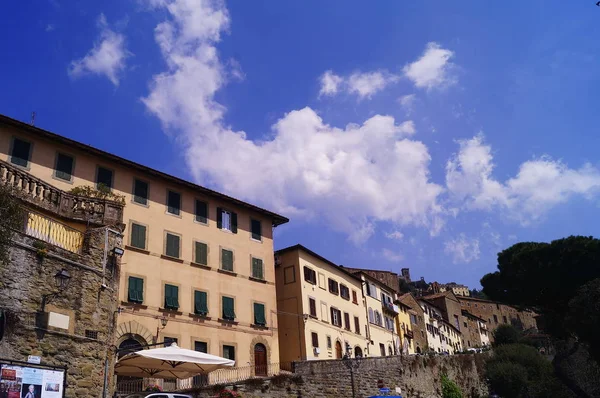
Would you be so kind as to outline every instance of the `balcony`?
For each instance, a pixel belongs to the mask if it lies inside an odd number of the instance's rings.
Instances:
[[[40,214],[32,211],[28,211],[26,217],[25,230],[25,234],[48,243],[74,253],[81,254],[83,244],[84,236],[82,232],[77,230],[57,221]]]
[[[60,217],[75,221],[79,221],[98,226],[109,225],[122,225],[124,204],[111,200],[87,197],[76,195],[60,190],[23,170],[5,161],[0,161],[0,185],[12,187],[15,195],[28,204],[44,211],[50,212]]]
[[[382,307],[383,311],[393,315],[395,316],[399,314],[400,310],[398,306],[392,303],[388,302],[382,302]]]
[[[405,335],[407,338],[412,339],[414,338],[414,335],[412,330],[406,330]]]

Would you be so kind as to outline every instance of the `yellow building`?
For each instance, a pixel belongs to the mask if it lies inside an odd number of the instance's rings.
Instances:
[[[366,309],[361,290],[361,279],[321,256],[301,245],[296,245],[277,251],[275,255],[276,263],[275,274],[276,280],[280,351],[280,359],[282,363],[301,360],[339,359],[346,355],[353,357],[363,357],[368,349],[367,338]]]
[[[262,365],[279,360],[279,353],[272,228],[287,222],[286,218],[258,207],[69,139],[0,115],[0,165],[4,162],[50,184],[65,195],[72,189],[80,186],[105,187],[124,200],[124,248],[119,295],[123,310],[119,316],[116,336],[119,347],[136,346],[165,341],[175,341],[180,346],[234,359],[237,366]]]
[[[399,310],[398,316],[395,318],[396,322],[396,330],[398,331],[400,344],[401,344],[401,354],[406,355],[414,354],[414,349],[412,341],[413,339],[413,334],[411,318],[410,319],[411,311],[411,307],[404,303],[396,299],[395,304],[398,306]]]

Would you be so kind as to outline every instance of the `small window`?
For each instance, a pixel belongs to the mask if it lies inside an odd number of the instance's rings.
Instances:
[[[180,215],[181,207],[181,196],[179,193],[172,191],[168,190],[167,195],[167,213],[179,216]]]
[[[304,269],[304,280],[314,285],[316,284],[316,272],[313,270],[305,266]]]
[[[265,306],[264,304],[258,303],[254,303],[253,308],[254,306],[254,323],[255,325],[264,326],[266,325]]]
[[[252,277],[258,279],[262,280],[264,279],[263,268],[263,263],[262,259],[254,258],[252,258]]]
[[[498,323],[498,319],[497,315],[494,314],[493,317],[496,324]]]
[[[316,318],[317,317],[316,300],[313,298],[309,298],[309,307],[310,315]]]
[[[164,308],[167,309],[176,310],[179,308],[178,293],[178,287],[170,284],[165,284],[165,293]]]
[[[165,255],[171,257],[175,258],[179,258],[180,256],[180,236],[169,233],[166,233],[166,240]]]
[[[350,292],[348,287],[342,284],[340,284],[340,296],[345,299],[348,300],[350,300]]]
[[[328,279],[329,292],[333,294],[339,294],[339,287],[337,282],[332,279]]]
[[[344,328],[347,330],[351,330],[350,318],[350,314],[345,312],[344,313]]]
[[[134,179],[133,196],[133,201],[138,204],[147,205],[149,196],[148,191],[149,193],[149,187],[148,183],[140,180],[136,178]]]
[[[232,321],[235,320],[235,310],[234,299],[230,297],[223,296],[222,299],[222,318],[226,320]]]
[[[342,327],[342,322],[341,315],[342,315],[341,311],[336,309],[332,307],[331,310],[331,323],[335,326]]]
[[[194,351],[205,353],[208,353],[208,344],[205,342],[199,341],[195,341],[194,344]]]
[[[505,324],[508,323],[507,318],[506,316],[503,316],[503,321]]]
[[[174,344],[178,344],[178,339],[174,337],[164,337],[163,342],[164,342],[164,346],[167,347],[174,343]]]
[[[259,241],[262,241],[262,226],[260,221],[259,220],[251,219],[251,235],[252,239]]]
[[[142,278],[139,278],[130,276],[128,280],[128,301],[133,303],[137,303],[139,304],[143,303],[143,286],[144,282]]]
[[[354,304],[358,304],[357,293],[355,290],[352,290],[352,300]]]
[[[16,165],[23,167],[28,167],[30,159],[31,153],[32,144],[26,141],[14,137],[12,144],[10,162]]]
[[[217,208],[217,228],[229,231],[233,233],[237,233],[237,214],[233,212],[221,208]]]
[[[204,265],[208,265],[208,246],[206,243],[200,242],[194,242],[194,262],[198,264]]]
[[[317,348],[319,347],[319,343],[318,334],[314,332],[312,332],[311,335],[312,342],[312,346],[315,348]]]
[[[230,360],[235,361],[235,347],[230,345],[223,345],[223,357]]]
[[[99,190],[102,186],[108,189],[113,189],[113,171],[109,169],[105,168],[99,165],[97,169],[96,181],[96,185]]]
[[[294,283],[296,281],[295,278],[295,267],[293,266],[289,266],[284,268],[284,284]]]
[[[327,349],[331,350],[332,348],[332,341],[331,336],[327,335],[329,336],[326,336]]]
[[[131,230],[130,245],[137,248],[142,249],[146,249],[146,226],[131,222]]]
[[[199,223],[206,224],[208,223],[208,203],[204,202],[205,201],[196,200],[195,203],[195,221]]]
[[[57,153],[55,173],[55,177],[59,179],[67,181],[71,181],[73,172],[74,161],[74,157],[61,153]]]
[[[385,348],[384,344],[381,343],[379,344],[380,348],[380,352],[381,356],[386,356],[385,349]]]
[[[225,249],[221,249],[221,269],[226,271],[233,272],[234,268],[234,266],[233,251]]]
[[[355,332],[356,334],[360,334],[360,322],[359,317],[354,316],[354,322]]]
[[[204,316],[208,314],[207,296],[207,292],[201,291],[194,291],[194,312],[195,314]]]

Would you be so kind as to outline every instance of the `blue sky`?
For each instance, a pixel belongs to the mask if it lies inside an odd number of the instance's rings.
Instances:
[[[332,260],[348,266],[394,270],[409,266],[414,279],[464,282],[475,288],[482,275],[495,269],[497,252],[519,241],[547,241],[572,234],[597,235],[599,211],[600,166],[597,155],[600,144],[600,9],[593,0],[505,2],[312,1],[216,2],[201,0],[120,0],[89,2],[54,0],[25,0],[6,4],[0,31],[2,88],[0,98],[0,113],[26,121],[34,110],[38,126],[289,215],[292,221],[276,230],[276,248],[301,243]]]

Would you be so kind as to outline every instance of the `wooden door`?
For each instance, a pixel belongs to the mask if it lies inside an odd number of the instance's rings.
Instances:
[[[267,366],[268,368],[267,360],[267,356],[266,347],[262,344],[255,344],[254,350],[255,372],[255,376],[267,376]]]
[[[338,359],[342,359],[343,355],[342,350],[342,346],[340,342],[338,341],[336,341],[335,348],[336,354],[336,358]]]

